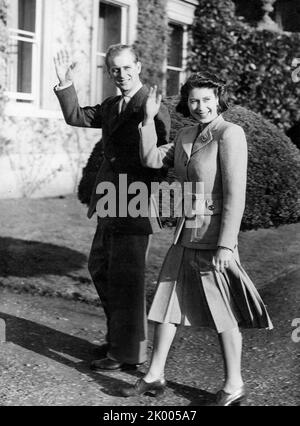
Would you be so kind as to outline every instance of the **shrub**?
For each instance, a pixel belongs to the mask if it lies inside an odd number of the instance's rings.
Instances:
[[[89,205],[96,178],[98,172],[104,156],[103,146],[102,139],[96,143],[86,165],[83,169],[82,173],[82,177],[79,183],[78,190],[78,198],[80,202],[84,204]]]
[[[235,104],[242,105],[253,111],[260,113],[282,129],[287,130],[300,119],[300,114],[298,106],[298,101],[300,94],[300,84],[295,84],[292,79],[292,62],[294,58],[300,57],[300,34],[275,33],[267,31],[259,31],[244,23],[243,18],[239,18],[234,14],[235,8],[234,3],[229,0],[200,0],[196,12],[196,16],[192,31],[193,35],[192,51],[190,56],[189,67],[191,71],[208,70],[220,75],[230,82]]]
[[[247,197],[246,207],[242,225],[242,229],[249,229],[266,228],[295,222],[299,221],[300,212],[299,199],[300,177],[300,155],[298,150],[282,131],[260,115],[240,107],[234,107],[224,116],[228,120],[240,125],[244,128],[248,141],[249,159],[248,174]]]

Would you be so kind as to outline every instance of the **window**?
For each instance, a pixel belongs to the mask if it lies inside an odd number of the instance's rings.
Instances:
[[[103,100],[108,97],[116,94],[116,89],[110,80],[105,67],[105,57],[108,47],[113,44],[122,43],[127,43],[127,25],[128,7],[101,1],[99,9],[98,29],[97,52],[97,64],[96,87],[97,99]]]
[[[167,64],[166,92],[168,96],[178,95],[180,89],[186,78],[187,53],[189,36],[189,29],[194,20],[195,9],[198,3],[198,0],[166,0],[166,11],[170,27],[170,40],[168,52]]]
[[[179,93],[184,77],[185,69],[185,55],[187,40],[186,42],[187,28],[188,27],[177,24],[170,23],[170,43],[168,51],[167,68],[167,96],[171,96],[176,95]]]
[[[9,19],[8,23],[9,27],[8,64],[8,80],[7,84],[8,90],[8,96],[15,99],[19,102],[33,103],[37,101],[39,74],[39,57],[38,53],[39,47],[37,21],[37,17],[41,0],[11,0],[9,8]]]

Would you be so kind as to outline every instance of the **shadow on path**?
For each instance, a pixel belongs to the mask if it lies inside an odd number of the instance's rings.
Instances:
[[[93,352],[99,347],[86,340],[31,321],[23,318],[13,316],[6,313],[0,312],[0,318],[6,322],[6,341],[22,347],[67,366],[75,369],[81,373],[91,377],[95,382],[104,387],[107,393],[116,395],[115,390],[119,388],[124,382],[113,377],[92,372],[89,368],[90,361],[94,359]]]
[[[7,237],[5,238],[0,238],[0,276],[28,277],[48,274],[49,275],[64,275],[71,271],[80,269],[85,263],[87,259],[85,255],[77,251],[65,247],[47,243],[17,239]]]
[[[26,319],[10,315],[6,313],[0,312],[0,318],[6,322],[6,340],[27,350],[29,350],[74,369],[83,374],[92,378],[95,382],[101,386],[101,390],[104,394],[115,397],[120,397],[120,387],[128,384],[118,377],[119,372],[113,373],[94,373],[89,368],[90,361],[95,358],[94,353],[98,346],[83,339],[34,322]],[[207,401],[211,400],[213,395],[205,391],[168,381],[168,388],[173,390],[174,394],[187,399],[192,402],[188,405],[204,405]],[[125,373],[135,376],[137,378],[144,374],[139,371],[134,372],[129,371]],[[130,398],[126,401],[130,402]]]
[[[190,400],[190,402],[189,406],[204,406],[214,401],[215,399],[215,394],[206,391],[201,389],[197,389],[186,385],[181,385],[174,382],[172,382],[168,381],[168,387],[172,389],[173,389],[175,395],[186,398],[186,399]]]

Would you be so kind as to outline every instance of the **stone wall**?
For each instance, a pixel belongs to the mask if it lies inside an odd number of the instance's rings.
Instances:
[[[90,97],[92,18],[92,0],[53,0],[45,2],[46,7],[43,26],[43,41],[45,49],[42,58],[41,89],[42,99],[42,110],[28,116],[13,113],[13,107],[9,107],[9,114],[4,114],[0,135],[0,198],[31,197],[56,196],[67,194],[75,191],[80,178],[82,169],[95,143],[101,138],[100,130],[74,128],[66,125],[59,111],[59,104],[53,92],[53,86],[56,80],[53,62],[53,56],[58,49],[67,47],[77,64],[74,79],[81,105],[88,104]],[[43,115],[47,117],[48,111],[51,118],[42,118]]]

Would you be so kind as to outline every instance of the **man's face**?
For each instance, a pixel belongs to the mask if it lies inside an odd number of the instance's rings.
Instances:
[[[130,50],[123,50],[123,51],[109,60],[109,74],[111,78],[115,84],[121,91],[124,94],[128,93],[136,87],[140,81],[141,63],[139,62],[135,62],[135,58]]]

